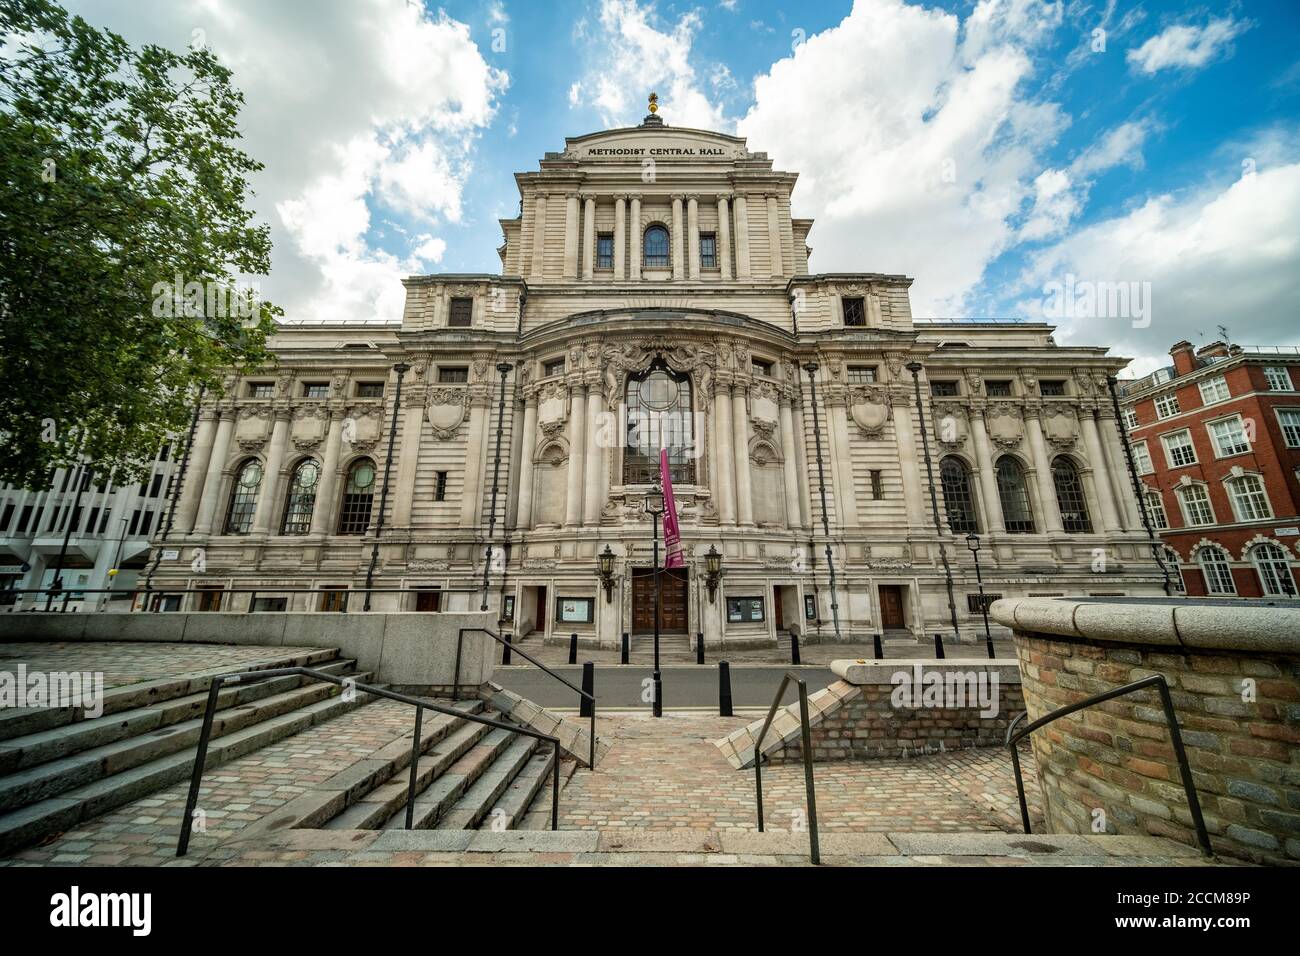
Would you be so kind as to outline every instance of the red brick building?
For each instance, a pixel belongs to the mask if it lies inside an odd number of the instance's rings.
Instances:
[[[1300,349],[1253,349],[1215,342],[1196,350],[1185,340],[1170,349],[1174,364],[1142,379],[1122,382],[1121,401],[1136,470],[1144,486],[1147,514],[1165,543],[1171,566],[1175,555],[1186,594],[1228,597],[1296,597],[1300,554]]]

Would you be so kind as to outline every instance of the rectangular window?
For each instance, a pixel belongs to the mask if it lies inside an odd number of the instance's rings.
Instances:
[[[555,619],[557,623],[593,623],[594,602],[593,598],[579,597],[556,597]]]
[[[152,478],[149,489],[148,497],[155,498],[159,497],[162,490],[163,478],[164,476],[160,473],[156,473]]]
[[[1125,427],[1130,431],[1139,427],[1139,423],[1137,414],[1135,408],[1127,408],[1123,410]]]
[[[736,597],[727,599],[728,623],[759,623],[765,621],[764,606],[764,599],[760,597]]]
[[[612,270],[614,263],[614,237],[612,233],[598,233],[596,239],[596,260],[595,267],[599,270]]]
[[[6,505],[2,516],[0,516],[0,533],[6,532],[10,525],[14,512],[15,506],[12,502]]]
[[[804,603],[805,619],[811,621],[816,619],[817,615],[815,600],[815,596],[807,593],[804,597]]]
[[[1012,397],[1012,384],[1010,380],[992,380],[985,382],[986,392],[989,397]]]
[[[1217,376],[1199,383],[1200,394],[1203,404],[1211,404],[1227,400],[1230,396],[1230,392],[1223,376]]]
[[[874,366],[849,366],[847,370],[847,380],[849,384],[870,384],[877,382],[877,368]]]
[[[255,597],[252,610],[255,612],[285,612],[287,608],[287,598],[283,597],[271,597],[267,598]]]
[[[1039,384],[1040,395],[1044,397],[1061,397],[1066,395],[1066,386],[1064,380],[1042,380]]]
[[[382,398],[384,394],[384,388],[385,386],[383,382],[358,382],[356,388],[356,396],[359,398]]]
[[[302,389],[302,397],[312,399],[328,399],[329,395],[329,384],[321,382],[304,382]]]
[[[1206,489],[1200,485],[1189,485],[1178,490],[1179,499],[1181,503],[1185,521],[1190,526],[1201,526],[1214,524],[1214,514]]]
[[[708,269],[718,268],[716,248],[716,238],[714,233],[700,233],[700,260],[701,268]]]
[[[468,382],[468,367],[439,367],[438,374],[438,382],[441,384],[463,384]]]
[[[470,327],[472,323],[473,299],[469,297],[456,297],[451,299],[448,327]]]
[[[860,297],[843,297],[842,306],[845,326],[866,326],[864,299]]]
[[[990,605],[994,602],[1001,599],[1003,595],[999,593],[985,593],[982,600],[980,594],[967,594],[968,612],[972,614],[980,614],[987,610]]]
[[[1171,434],[1162,436],[1168,462],[1170,468],[1180,468],[1197,463],[1197,459],[1190,433],[1185,430]]]
[[[514,595],[508,595],[504,597],[501,616],[500,620],[504,622],[512,622],[514,619],[515,599]]]
[[[1270,519],[1273,515],[1262,483],[1256,475],[1246,474],[1231,480],[1227,483],[1238,521],[1250,521]]]
[[[1151,490],[1146,493],[1146,504],[1152,527],[1157,530],[1164,530],[1168,528],[1167,514],[1164,507],[1163,498],[1159,491]]]
[[[1164,419],[1179,413],[1180,409],[1178,399],[1176,393],[1168,392],[1156,397],[1155,402],[1155,408],[1157,419]]]
[[[444,501],[446,497],[448,471],[438,471],[436,475],[434,494],[434,501]]]
[[[1209,429],[1215,448],[1216,456],[1222,458],[1246,453],[1250,451],[1250,445],[1245,435],[1241,418],[1235,417],[1210,423]]]
[[[883,491],[883,478],[881,470],[871,470],[870,474],[871,492],[873,500],[881,500],[884,498]]]
[[[1265,367],[1264,372],[1268,388],[1274,391],[1292,391],[1293,387],[1288,368],[1284,367]]]
[[[932,396],[939,397],[954,397],[959,395],[959,388],[958,383],[954,380],[937,380],[930,383],[930,388]]]
[[[758,376],[771,377],[773,366],[771,362],[758,359],[752,359],[753,373]]]
[[[1300,410],[1290,409],[1278,409],[1277,414],[1286,446],[1294,448],[1300,447]]]
[[[346,588],[339,586],[321,592],[319,610],[323,612],[346,612],[348,604],[348,592]]]
[[[248,397],[258,399],[268,399],[274,397],[274,384],[270,382],[250,382],[248,385]]]
[[[544,363],[543,370],[543,377],[550,377],[564,374],[566,367],[566,363],[564,358],[559,358]]]

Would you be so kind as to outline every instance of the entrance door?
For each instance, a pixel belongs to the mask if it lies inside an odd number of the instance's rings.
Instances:
[[[785,631],[783,607],[783,588],[776,584],[773,588],[773,602],[775,617],[775,628],[778,635]]]
[[[536,631],[544,635],[546,631],[547,623],[548,604],[547,599],[547,589],[544,585],[537,588],[536,607],[536,621],[534,627]]]
[[[687,575],[684,569],[673,568],[660,570],[660,633],[688,633],[687,592]],[[655,575],[653,569],[633,569],[633,598],[632,617],[633,631],[640,633],[652,633],[654,629],[654,609]]]
[[[879,590],[881,613],[881,624],[884,629],[902,629],[906,627],[904,617],[903,590],[901,585],[880,585]]]

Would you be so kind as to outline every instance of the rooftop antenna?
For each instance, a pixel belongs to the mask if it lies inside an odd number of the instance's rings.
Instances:
[[[1230,348],[1232,343],[1227,328],[1223,325],[1218,325],[1217,329],[1225,345]]]

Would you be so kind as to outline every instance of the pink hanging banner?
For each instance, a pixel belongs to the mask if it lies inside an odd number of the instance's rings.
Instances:
[[[677,510],[672,485],[667,448],[661,448],[660,464],[661,474],[661,482],[664,496],[665,510],[663,521],[664,540],[666,557],[664,567],[669,568],[685,567],[681,546]]]

